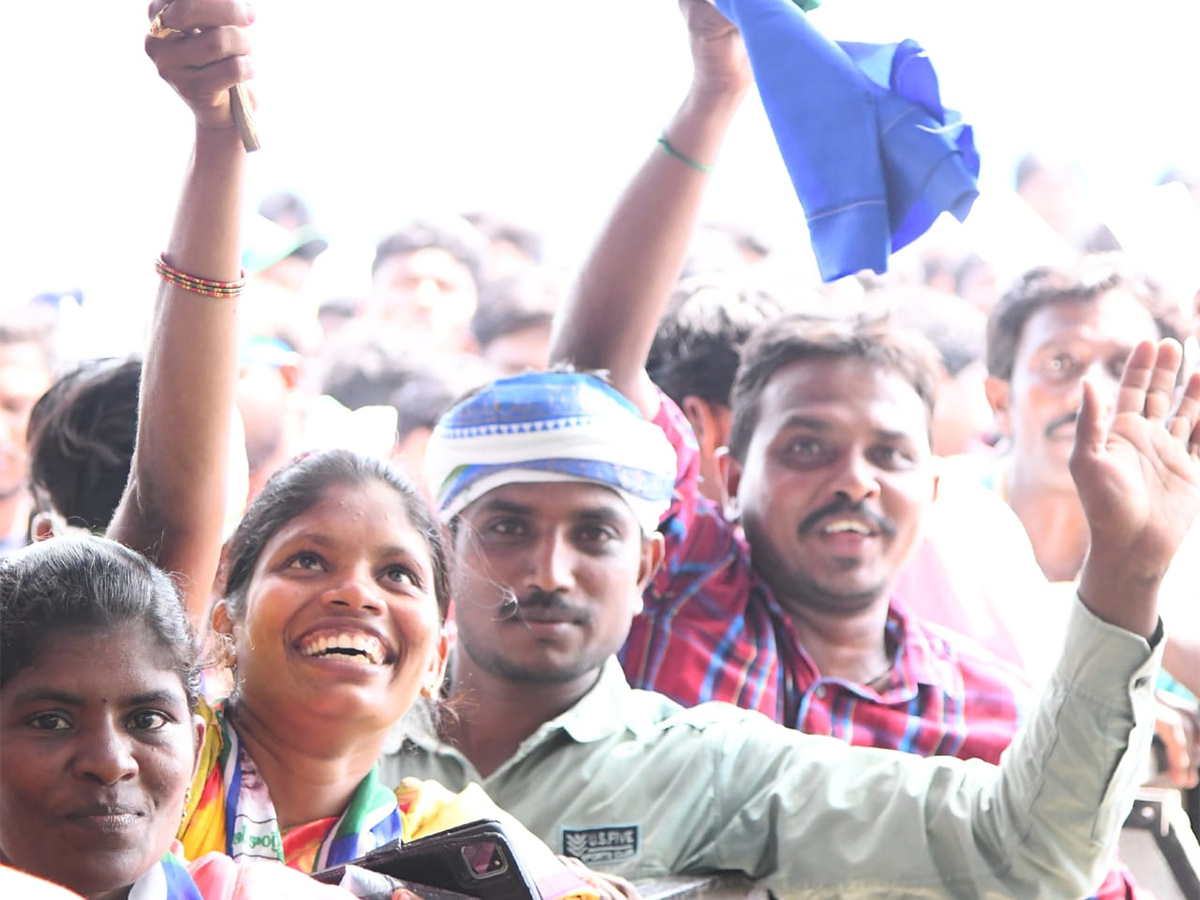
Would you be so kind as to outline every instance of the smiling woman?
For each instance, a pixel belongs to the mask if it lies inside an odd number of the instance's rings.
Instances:
[[[433,520],[414,490],[389,466],[342,450],[309,456],[276,473],[251,506],[228,544],[228,574],[213,618],[218,631],[228,637],[237,666],[233,697],[210,708],[201,704],[209,729],[181,836],[190,856],[215,849],[232,855],[280,859],[307,872],[344,863],[402,834],[411,836],[419,824],[398,807],[395,795],[375,777],[373,766],[383,737],[421,693],[430,697],[439,683],[447,644],[439,629],[448,601],[442,547]],[[343,774],[335,789],[323,793],[311,783],[335,768]],[[322,767],[317,760],[333,758],[335,767]]]
[[[196,623],[205,623],[219,561],[226,561],[211,621],[231,652],[233,687],[230,697],[197,705],[203,725],[196,770],[178,834],[189,859],[211,852],[278,862],[308,873],[350,862],[383,845],[479,818],[507,818],[478,788],[456,795],[431,782],[404,782],[399,792],[381,781],[374,766],[392,726],[424,695],[433,696],[441,683],[447,642],[441,628],[449,599],[440,533],[418,492],[386,464],[342,450],[309,455],[279,470],[258,494],[221,553],[230,423],[238,370],[239,223],[246,163],[230,106],[230,88],[249,77],[251,11],[229,0],[190,0],[150,6],[168,37],[147,37],[146,48],[163,78],[186,100],[196,119],[195,145],[172,236],[156,267],[162,281],[150,344],[144,363],[138,431],[130,482],[108,533],[173,573]],[[524,831],[520,848],[546,900],[569,896],[594,897],[597,892],[565,868],[544,845]]]

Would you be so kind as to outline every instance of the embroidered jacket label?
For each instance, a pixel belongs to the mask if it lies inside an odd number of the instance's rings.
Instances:
[[[562,845],[561,852],[565,855],[577,858],[586,864],[609,863],[630,859],[637,855],[639,847],[639,833],[640,829],[638,825],[614,825],[582,829],[562,827]]]

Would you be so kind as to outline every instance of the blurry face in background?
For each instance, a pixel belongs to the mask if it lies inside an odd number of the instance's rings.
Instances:
[[[994,416],[985,391],[986,367],[981,359],[967,365],[954,376],[948,374],[939,382],[932,424],[932,447],[935,455],[944,457],[970,452],[979,448],[982,441],[994,432]]]
[[[1015,466],[1021,479],[1058,491],[1075,491],[1067,466],[1075,435],[1075,417],[1080,403],[1084,377],[1091,378],[1099,390],[1101,401],[1112,404],[1126,360],[1139,341],[1159,339],[1159,330],[1148,310],[1132,294],[1117,288],[1091,301],[1068,301],[1045,306],[1027,320],[1019,340],[1011,382],[988,378],[988,391],[1000,430],[1012,441]]]
[[[368,307],[369,312],[379,318],[401,324],[414,335],[429,334],[430,349],[456,352],[466,350],[469,323],[477,305],[477,288],[471,270],[447,251],[431,247],[404,254],[394,254],[383,261],[373,275],[373,295]]]
[[[0,344],[0,500],[10,498],[24,489],[28,466],[26,434],[30,412],[36,402],[53,382],[49,364],[41,347],[33,342]]]

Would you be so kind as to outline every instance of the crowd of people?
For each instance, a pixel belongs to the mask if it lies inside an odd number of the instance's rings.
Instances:
[[[414,220],[378,241],[370,295],[301,303],[305,281],[329,244],[298,195],[271,195],[245,223],[247,157],[236,88],[253,76],[253,11],[238,0],[154,0],[145,52],[195,116],[194,149],[157,271],[162,280],[144,353],[129,359],[60,359],[54,310],[36,301],[0,313],[0,381],[5,443],[0,465],[0,886],[18,896],[114,898],[352,897],[352,890],[308,877],[384,847],[485,817],[504,821],[544,900],[635,896],[639,879],[736,871],[780,897],[1149,897],[1116,849],[1136,789],[1149,782],[1195,796],[1200,766],[1200,290],[1157,281],[1103,226],[1085,227],[1040,205],[1059,173],[1032,157],[1019,173],[1029,210],[1071,250],[1070,261],[1033,265],[1009,287],[980,256],[921,242],[888,274],[805,282],[752,235],[702,221],[706,185],[752,76],[740,33],[707,0],[679,0],[695,66],[686,94],[575,273],[542,266],[537,232],[483,213]]]

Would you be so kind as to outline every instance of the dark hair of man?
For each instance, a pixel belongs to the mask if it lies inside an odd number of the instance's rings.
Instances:
[[[448,253],[469,270],[477,286],[481,283],[485,250],[485,238],[476,228],[464,219],[454,217],[442,220],[424,219],[414,220],[378,242],[371,270],[373,276],[388,258],[395,256],[409,254],[425,249],[440,249]]]
[[[493,213],[481,211],[467,214],[463,217],[474,226],[492,243],[507,243],[518,249],[525,257],[534,262],[541,262],[543,255],[543,240],[541,234],[533,229]]]
[[[1179,312],[1171,308],[1145,273],[1136,268],[1120,252],[1085,255],[1072,267],[1036,267],[1024,273],[996,304],[988,317],[986,361],[989,375],[1006,381],[1011,380],[1018,347],[1026,322],[1043,308],[1062,303],[1090,302],[1113,290],[1124,290],[1134,296],[1149,312],[1158,328],[1160,337],[1179,338],[1182,330],[1177,322]]]
[[[896,326],[887,316],[863,315],[831,318],[806,314],[790,314],[761,326],[745,345],[732,394],[732,419],[728,449],[735,460],[744,461],[759,416],[758,401],[768,382],[782,368],[797,362],[858,360],[880,370],[897,374],[910,384],[923,402],[931,421],[940,363],[936,349],[918,332]]]
[[[656,332],[647,360],[647,371],[657,386],[678,404],[687,396],[697,396],[709,402],[728,406],[742,347],[759,326],[783,314],[783,306],[765,292],[718,275],[691,278],[680,283]]]
[[[480,288],[478,304],[470,324],[471,334],[482,351],[497,339],[530,328],[549,325],[565,291],[562,277],[558,273],[532,266],[521,271],[497,280],[487,282]]]
[[[388,405],[393,394],[414,375],[416,368],[411,343],[403,330],[368,319],[353,320],[331,337],[313,364],[318,391],[332,397],[351,410],[374,405]]]
[[[139,390],[142,367],[140,359],[101,359],[87,361],[58,379],[33,407],[28,428],[30,475],[35,491],[48,497],[53,509],[69,523],[100,534],[108,527],[129,477],[137,431]]]
[[[377,483],[392,489],[400,499],[413,528],[424,536],[429,549],[433,571],[433,588],[443,620],[448,610],[449,596],[446,553],[441,532],[424,499],[400,472],[384,462],[346,450],[329,450],[303,456],[274,473],[249,507],[228,543],[224,569],[224,597],[232,618],[239,619],[243,616],[247,593],[257,563],[266,545],[281,528],[319,503],[329,489],[336,486],[363,487]]]
[[[141,556],[118,543],[99,537],[67,536],[37,543],[0,559],[0,688],[19,671],[34,664],[44,647],[60,632],[105,631],[132,624],[147,628],[161,648],[169,652],[192,709],[196,707],[200,686],[197,645],[180,596],[170,579]]]

